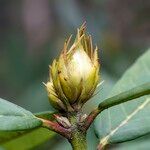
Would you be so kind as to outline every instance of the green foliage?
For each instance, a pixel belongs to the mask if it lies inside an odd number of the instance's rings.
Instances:
[[[147,143],[142,145],[142,148],[150,147],[144,136],[145,135],[150,133],[150,99],[149,95],[143,96],[149,93],[150,71],[150,60],[149,62],[150,54],[150,49],[144,55],[140,57],[137,61],[122,77],[113,88],[108,98],[104,100],[104,96],[102,96],[101,101],[99,108],[103,108],[106,109],[97,118],[95,122],[94,127],[92,125],[87,136],[88,145],[92,145],[91,147],[89,146],[89,150],[97,144],[97,141],[93,133],[93,129],[97,130],[95,131],[100,140],[100,144],[104,145],[108,144],[112,144],[125,142],[126,143],[112,146],[120,150],[124,150],[124,147],[128,147],[128,149],[136,149],[135,143],[137,141]],[[32,149],[50,139],[54,138],[56,134],[53,132],[41,127],[42,123],[36,116],[46,119],[54,120],[52,116],[54,112],[45,112],[33,114],[30,112],[20,107],[5,100],[0,99],[0,144],[4,149],[11,150],[15,150],[17,145],[17,148],[21,150]],[[106,95],[108,87],[104,86],[105,95]],[[95,96],[97,100],[101,94],[101,92]],[[134,101],[127,101],[135,98],[138,98]],[[66,144],[62,146],[60,143],[60,147],[66,147]],[[141,136],[144,138],[135,139]],[[129,142],[124,141],[134,140]],[[147,90],[148,92],[143,93]],[[148,134],[146,137],[149,138]],[[125,101],[129,102],[123,103]],[[69,144],[67,147],[69,148]]]
[[[16,150],[16,146],[17,144],[17,148],[20,150],[30,149],[35,147],[52,138],[55,137],[56,134],[54,132],[50,131],[47,129],[40,127],[37,128],[24,131],[0,131],[0,145],[2,145],[5,149],[12,150]],[[40,112],[42,113],[38,113],[34,114],[35,116],[40,117],[46,119],[53,119],[52,116],[53,112]]]
[[[97,118],[95,122],[95,129],[97,134],[100,139],[100,144],[104,145],[106,144],[122,142],[134,139],[144,135],[150,133],[150,97],[149,95],[138,98],[134,101],[130,101],[110,108],[106,110],[100,115]],[[117,83],[109,95],[109,97],[111,97],[141,85],[142,84],[150,82],[150,60],[149,62],[150,54],[150,50],[148,50],[144,55],[140,57],[130,69],[126,71],[126,72],[122,77]]]
[[[41,126],[42,122],[38,119],[30,112],[14,104],[2,99],[0,99],[0,127],[0,131],[7,131],[24,130],[30,129]]]
[[[150,93],[150,82],[143,84],[133,88],[124,92],[122,92],[119,94],[112,97],[106,99],[102,102],[99,104],[98,108],[104,110],[108,108],[112,107],[116,105],[118,105],[125,102],[138,98],[142,96],[149,95]]]
[[[150,144],[149,140],[150,142],[150,134],[143,136],[134,140],[129,141],[118,144],[110,145],[111,149],[114,150],[149,150]]]
[[[52,138],[55,136],[55,133],[44,128],[39,128],[26,132],[21,133],[23,134],[18,134],[18,135],[12,138],[12,139],[2,143],[2,146],[7,150],[16,150],[16,148],[20,150],[24,150],[33,148]],[[7,134],[8,138],[10,135],[6,133],[5,133],[3,134]],[[1,137],[1,133],[0,131],[0,135]]]

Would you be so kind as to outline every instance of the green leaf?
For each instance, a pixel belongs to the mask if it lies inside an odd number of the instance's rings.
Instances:
[[[50,139],[55,137],[56,133],[53,132],[41,127],[37,127],[39,128],[23,131],[16,131],[18,132],[12,131],[7,132],[5,131],[1,131],[0,134],[0,145],[4,147],[5,149],[10,150],[16,150],[16,146],[18,150],[27,150],[35,147],[41,144]],[[38,117],[42,117],[41,118],[53,120],[52,114],[54,113],[52,112],[43,112],[34,114],[35,115]]]
[[[0,131],[7,131],[24,130],[31,129],[37,127],[38,127],[42,125],[42,121],[41,121],[35,117],[32,113],[14,104],[0,98]]]
[[[26,132],[26,133],[20,135],[14,139],[11,140],[1,145],[6,149],[9,150],[17,150],[15,149],[23,150],[27,150],[35,147],[50,139],[51,137],[52,139],[55,135],[55,133],[48,130],[49,129],[41,128],[37,128],[39,129],[34,129],[34,130],[30,132]]]
[[[124,92],[122,92],[119,94],[112,97],[106,99],[102,102],[99,104],[98,109],[102,111],[106,109],[114,106],[128,101],[133,100],[142,96],[149,95],[150,93],[150,82],[143,84],[129,90]]]
[[[111,150],[149,150],[150,146],[150,134],[143,136],[134,140],[129,141],[118,144],[115,144],[113,147],[113,149],[111,145],[110,144],[111,148]]]
[[[133,101],[129,101],[110,108],[102,112],[97,118],[95,122],[95,127],[96,133],[100,139],[100,144],[104,146],[104,145],[113,143],[117,143],[126,141],[134,139],[144,135],[150,133],[150,96],[148,95],[146,96],[140,97]],[[150,82],[150,50],[148,50],[145,54],[140,57],[131,68],[129,68],[119,81],[117,83],[114,87],[112,91],[109,95],[109,98],[121,93],[129,90],[143,84]]]

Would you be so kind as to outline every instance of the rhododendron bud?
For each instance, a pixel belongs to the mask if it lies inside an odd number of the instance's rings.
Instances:
[[[55,59],[50,67],[50,80],[45,84],[47,89],[50,102],[54,108],[59,109],[57,110],[72,111],[75,109],[80,109],[83,105],[86,102],[91,98],[98,84],[99,80],[99,68],[97,48],[93,49],[92,41],[91,36],[87,35],[85,32],[85,25],[82,25],[80,29],[77,30],[77,35],[75,41],[70,48],[68,48],[70,43],[70,38],[65,42],[64,47],[57,61]]]

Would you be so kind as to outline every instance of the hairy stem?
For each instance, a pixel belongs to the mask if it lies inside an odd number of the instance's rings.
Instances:
[[[73,150],[87,150],[86,134],[87,133],[84,133],[80,131],[75,131],[77,132],[72,133],[72,136],[70,140],[68,141],[71,143]]]
[[[82,125],[80,123],[80,117],[82,116],[82,112],[80,111],[76,112],[70,113],[68,115],[69,121],[70,121],[72,125],[71,132],[71,138],[69,140],[70,144],[71,143],[73,150],[85,150],[87,149],[86,134],[86,129],[85,131],[83,127],[82,129]]]

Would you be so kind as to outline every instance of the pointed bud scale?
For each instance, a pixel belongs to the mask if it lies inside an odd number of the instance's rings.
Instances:
[[[69,121],[66,117],[58,116],[59,115],[54,115],[55,118],[60,125],[66,128],[70,128],[71,127],[71,123]]]
[[[80,120],[79,121],[80,123],[84,122],[87,117],[87,114],[83,114],[85,115],[80,116]]]
[[[76,107],[81,108],[83,104],[87,102],[92,96],[98,84],[99,80],[99,67],[97,47],[93,50],[92,40],[91,36],[85,33],[85,28],[86,30],[85,24],[83,24],[80,29],[77,30],[77,35],[75,41],[69,49],[68,46],[70,45],[71,37],[65,42],[64,47],[62,51],[58,60],[54,60],[51,67],[50,68],[50,81],[47,82],[46,86],[48,93],[49,98],[51,103],[53,107],[59,110],[68,111],[73,111]]]

